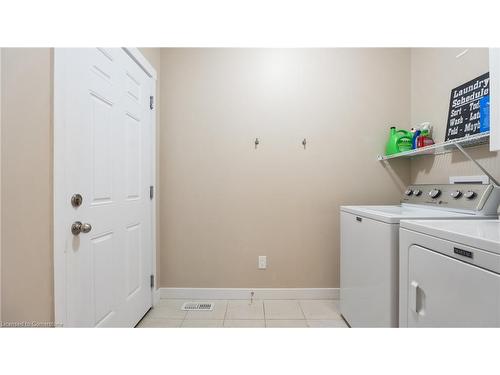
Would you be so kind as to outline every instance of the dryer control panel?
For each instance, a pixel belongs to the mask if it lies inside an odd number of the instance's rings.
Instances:
[[[496,215],[500,204],[500,188],[492,184],[421,184],[419,185],[410,185],[405,191],[400,202],[403,203],[430,206],[455,211],[468,211],[473,214],[490,215]]]

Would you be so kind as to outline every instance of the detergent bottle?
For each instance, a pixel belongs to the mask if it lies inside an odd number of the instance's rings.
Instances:
[[[420,125],[421,129],[421,133],[417,141],[417,148],[419,148],[429,146],[434,144],[434,142],[432,138],[432,126],[429,122],[425,122]]]
[[[414,129],[416,130],[412,131],[413,136],[412,141],[412,149],[416,149],[417,147],[417,141],[421,133],[421,130],[419,129]]]
[[[411,150],[412,148],[412,141],[413,135],[410,131],[402,130],[398,130],[394,127],[390,127],[390,134],[389,139],[386,146],[386,155],[390,155],[401,152]]]

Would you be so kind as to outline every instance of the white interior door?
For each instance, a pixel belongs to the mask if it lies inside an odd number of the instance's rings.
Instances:
[[[64,238],[64,256],[55,255],[56,323],[62,321],[65,326],[134,326],[152,305],[150,278],[152,271],[152,204],[149,191],[152,180],[153,119],[150,103],[155,83],[123,49],[55,49],[55,142],[61,142],[56,146],[55,207],[55,236]],[[83,199],[79,207],[72,206],[72,197],[79,193]],[[72,224],[82,222],[79,235],[71,232]]]

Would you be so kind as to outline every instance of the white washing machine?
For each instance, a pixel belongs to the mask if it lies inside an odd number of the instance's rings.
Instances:
[[[444,185],[414,185],[409,187],[403,195],[400,205],[386,206],[341,206],[340,293],[340,308],[342,316],[351,327],[397,327],[399,319],[398,313],[399,249],[399,225],[401,220],[410,219],[440,220],[449,219],[455,220],[497,218],[497,210],[500,203],[500,189],[492,185],[468,184],[448,184]]]
[[[433,221],[402,221],[400,233],[400,282],[399,319],[401,327],[500,327],[500,220],[474,221],[469,220],[459,221]]]

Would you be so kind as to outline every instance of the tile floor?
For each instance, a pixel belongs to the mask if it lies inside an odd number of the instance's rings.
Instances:
[[[228,327],[239,328],[243,327],[254,328],[278,328],[313,327],[324,328],[328,327],[343,328],[347,327],[339,312],[337,300],[257,300],[251,302],[247,300],[230,300],[196,301],[200,302],[211,302],[215,304],[213,311],[182,311],[181,306],[189,300],[176,300],[162,299],[158,306],[150,310],[136,327],[164,328],[179,327]]]

